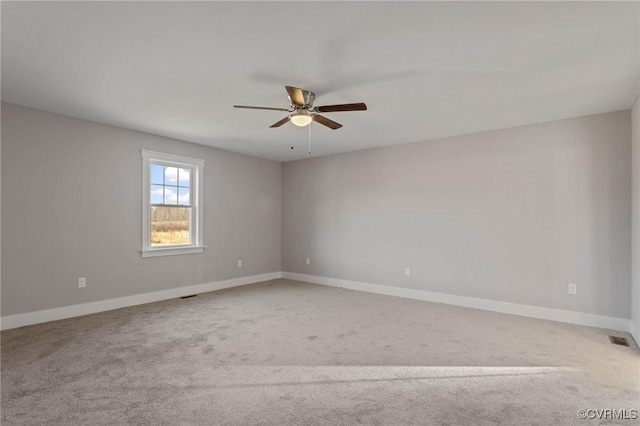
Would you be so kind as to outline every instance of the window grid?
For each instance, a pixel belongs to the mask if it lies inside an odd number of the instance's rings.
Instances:
[[[193,168],[185,167],[179,167],[159,162],[151,162],[150,166],[162,166],[162,184],[153,183],[151,179],[150,188],[161,186],[162,188],[162,203],[154,203],[150,202],[150,206],[155,207],[178,207],[191,208],[193,199],[192,188],[193,187],[192,182],[194,172]],[[166,168],[176,168],[176,185],[172,185],[166,181]],[[167,187],[172,189],[175,188],[176,198],[176,203],[166,203],[166,191]],[[182,170],[189,170],[189,186],[185,186],[180,184],[181,183],[180,174]],[[188,191],[189,203],[180,203],[180,189],[185,189]]]

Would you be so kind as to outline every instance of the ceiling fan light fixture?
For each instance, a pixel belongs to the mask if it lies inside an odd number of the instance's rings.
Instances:
[[[304,127],[310,124],[313,120],[310,114],[306,111],[300,111],[290,116],[290,121],[295,125],[299,127]]]

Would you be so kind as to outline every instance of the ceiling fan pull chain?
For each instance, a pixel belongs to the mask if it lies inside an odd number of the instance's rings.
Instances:
[[[311,152],[311,124],[310,124],[307,126],[309,130],[308,131],[308,153],[310,156]]]
[[[290,136],[290,145],[292,151],[294,148],[294,135],[293,130],[290,126],[290,132],[289,130]]]

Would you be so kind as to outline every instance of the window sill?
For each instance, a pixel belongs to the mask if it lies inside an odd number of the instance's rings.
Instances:
[[[144,258],[149,257],[153,257],[175,255],[192,254],[203,253],[206,246],[191,246],[187,247],[178,247],[160,248],[141,250],[141,256]]]

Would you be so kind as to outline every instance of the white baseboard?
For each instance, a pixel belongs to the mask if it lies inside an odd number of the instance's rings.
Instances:
[[[282,278],[373,293],[446,304],[497,312],[574,324],[630,332],[630,321],[626,319],[542,307],[447,294],[411,289],[395,287],[331,278],[287,272],[282,272]],[[633,337],[638,341],[637,334]]]
[[[629,323],[629,331],[638,346],[640,346],[640,327],[635,324],[634,323],[634,322],[630,320]]]
[[[274,272],[263,274],[164,290],[148,293],[51,309],[8,316],[0,318],[0,329],[4,330],[111,310],[201,293],[235,287],[279,278],[283,278],[341,288],[452,305],[536,318],[621,331],[630,332],[636,342],[640,343],[640,329],[631,321],[626,319],[519,304],[411,289],[395,287],[302,274],[287,272]]]
[[[257,275],[237,278],[164,290],[136,295],[74,305],[45,310],[7,316],[0,318],[0,329],[5,330],[30,325],[63,319],[95,313],[127,307],[201,293],[235,287],[274,279],[281,278],[281,271]]]

